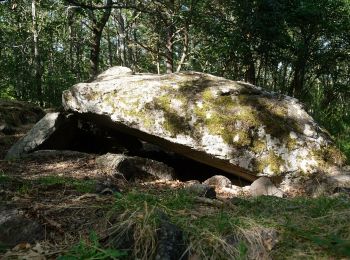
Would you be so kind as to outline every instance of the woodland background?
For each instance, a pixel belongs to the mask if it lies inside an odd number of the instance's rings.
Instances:
[[[0,0],[0,98],[7,98],[30,101],[45,107],[58,107],[61,102],[61,92],[78,82],[92,80],[100,71],[115,65],[127,66],[137,72],[168,73],[184,70],[200,71],[235,80],[243,80],[266,89],[298,98],[321,125],[333,135],[341,148],[350,158],[350,0],[151,0],[103,0]]]

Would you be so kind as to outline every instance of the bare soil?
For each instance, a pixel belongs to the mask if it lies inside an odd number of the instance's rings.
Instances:
[[[0,252],[0,257],[7,259],[23,257],[41,259],[54,259],[63,254],[82,239],[87,238],[92,231],[96,232],[102,239],[106,234],[106,230],[111,226],[109,212],[115,200],[113,193],[105,195],[96,192],[93,185],[92,190],[82,191],[70,183],[70,180],[77,180],[83,183],[91,181],[97,185],[108,182],[108,187],[113,187],[121,193],[135,187],[140,190],[156,189],[160,190],[165,189],[182,187],[183,183],[179,181],[159,181],[144,183],[129,183],[124,180],[109,175],[95,164],[95,159],[98,155],[73,152],[42,152],[38,154],[32,154],[18,160],[4,160],[7,150],[33,126],[27,125],[17,129],[16,133],[12,135],[0,135],[0,176],[6,177],[5,181],[0,182],[0,206],[11,206],[19,210],[27,218],[38,222],[45,228],[45,241],[39,241],[36,245],[30,244],[25,241],[9,250]],[[58,182],[44,181],[52,177],[62,178],[68,181]]]

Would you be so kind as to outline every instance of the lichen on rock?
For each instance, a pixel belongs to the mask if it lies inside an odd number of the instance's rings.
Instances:
[[[200,161],[252,180],[258,176],[282,176],[287,173],[307,175],[315,174],[320,167],[328,167],[342,164],[344,159],[326,132],[321,129],[295,98],[265,91],[258,87],[246,83],[233,81],[198,72],[186,72],[163,75],[141,74],[133,74],[126,69],[110,69],[111,74],[115,71],[126,71],[126,73],[111,75],[107,72],[95,82],[78,84],[63,93],[63,105],[66,110],[82,113],[90,112],[95,114],[108,116],[115,123],[138,134],[139,138],[161,143],[160,145]]]

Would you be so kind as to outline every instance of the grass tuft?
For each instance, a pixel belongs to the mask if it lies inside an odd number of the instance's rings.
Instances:
[[[88,241],[81,240],[78,244],[71,248],[69,252],[62,256],[58,257],[58,260],[70,260],[91,259],[89,260],[96,259],[102,260],[113,259],[119,259],[124,258],[128,254],[124,251],[108,248],[104,248],[100,245],[98,237],[95,232],[91,232]]]
[[[133,249],[133,257],[143,259],[153,258],[157,244],[158,212],[163,210],[169,217],[170,221],[183,230],[188,247],[187,252],[191,255],[197,255],[203,259],[258,259],[271,257],[275,259],[292,259],[305,257],[313,259],[350,257],[350,229],[348,222],[350,215],[350,200],[348,196],[309,198],[280,198],[265,196],[254,198],[236,198],[233,202],[235,207],[203,205],[190,194],[182,190],[151,190],[147,192],[133,190],[128,193],[117,196],[113,210],[119,217],[110,231],[116,240],[122,241],[124,237],[128,235],[132,237]]]

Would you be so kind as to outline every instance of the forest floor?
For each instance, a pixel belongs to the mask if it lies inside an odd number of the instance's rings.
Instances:
[[[38,242],[30,238],[15,245],[0,245],[0,258],[11,259],[146,259],[154,257],[159,246],[159,231],[162,224],[159,212],[166,214],[169,222],[174,224],[181,230],[189,259],[315,259],[350,259],[350,199],[349,194],[342,193],[329,197],[307,198],[309,197],[281,198],[265,196],[255,198],[247,197],[228,198],[221,194],[216,199],[200,198],[183,189],[184,184],[179,181],[166,182],[130,183],[102,173],[95,165],[95,155],[63,154],[40,156],[32,156],[19,160],[5,161],[3,157],[10,146],[29,129],[24,128],[22,133],[11,136],[0,136],[0,210],[17,209],[24,218],[39,223],[42,234]]]

